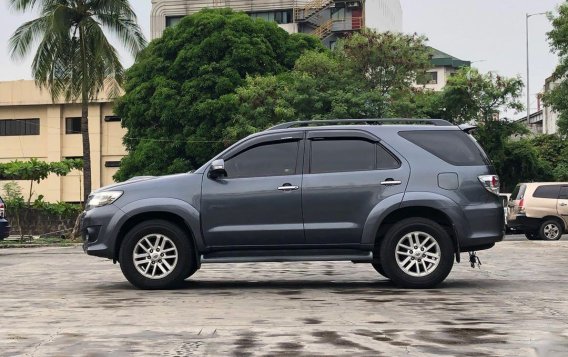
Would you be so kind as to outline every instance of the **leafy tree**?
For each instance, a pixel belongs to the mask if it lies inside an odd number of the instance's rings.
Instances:
[[[114,178],[124,180],[134,175],[147,174],[165,174],[187,171],[198,167],[228,143],[223,133],[229,121],[238,108],[235,89],[244,83],[247,76],[277,74],[290,70],[300,54],[306,49],[325,50],[317,38],[301,34],[289,34],[274,23],[252,18],[245,14],[226,9],[206,9],[182,19],[179,24],[166,30],[161,38],[153,41],[140,55],[134,65],[127,71],[126,94],[117,102],[116,111],[123,119],[122,123],[129,130],[123,141],[130,153],[121,161],[121,167]]]
[[[40,14],[38,18],[25,23],[17,29],[10,39],[10,51],[14,59],[25,57],[38,44],[32,66],[33,75],[37,84],[41,87],[48,88],[54,100],[62,96],[69,100],[81,99],[82,109],[81,129],[83,145],[84,177],[84,199],[86,200],[91,191],[91,171],[90,148],[88,125],[88,105],[100,92],[104,87],[110,90],[111,95],[117,95],[124,78],[124,72],[116,50],[109,42],[103,30],[111,31],[134,56],[147,45],[128,0],[9,0],[12,8],[17,11],[24,12],[38,9]]]
[[[408,90],[421,74],[431,67],[429,49],[425,44],[426,38],[421,36],[392,33],[388,32],[384,33],[371,30],[366,30],[362,32],[355,32],[344,41],[340,41],[337,53],[345,58],[348,65],[356,73],[367,82],[369,88],[377,91],[384,96],[388,95],[394,90]]]
[[[26,180],[30,181],[30,185],[27,203],[21,193],[21,189],[16,182],[8,182],[3,187],[6,194],[7,204],[11,212],[13,212],[15,217],[15,224],[18,228],[22,240],[24,237],[24,230],[20,223],[21,221],[21,212],[23,208],[32,206],[31,200],[34,193],[33,188],[33,182],[38,183],[45,179],[51,174],[55,174],[58,176],[66,176],[71,170],[78,169],[82,169],[83,163],[81,159],[67,159],[60,162],[55,162],[47,163],[33,158],[28,161],[14,161],[6,163],[0,163],[0,180]],[[35,202],[43,202],[43,196],[39,195]],[[68,206],[63,204],[55,207],[61,209]],[[30,210],[25,210],[24,219],[28,216]],[[53,208],[51,204],[46,204],[48,207]],[[29,232],[32,227],[27,227]]]
[[[83,167],[83,162],[79,159],[67,159],[60,162],[53,162],[49,163],[32,158],[28,161],[14,161],[6,163],[0,163],[0,180],[25,180],[30,181],[30,186],[28,198],[28,205],[30,204],[33,193],[33,182],[39,183],[51,174],[55,174],[58,176],[65,176],[72,170],[77,169],[81,170]]]
[[[444,112],[444,118],[458,124],[469,122],[484,123],[494,120],[494,114],[511,109],[518,111],[523,110],[523,105],[519,99],[524,85],[520,77],[510,78],[503,77],[492,73],[482,74],[476,69],[472,68],[462,68],[456,72],[455,76],[450,77],[443,91],[441,104]]]
[[[559,113],[558,124],[559,132],[564,136],[568,136],[568,43],[568,2],[564,2],[558,9],[558,14],[551,17],[553,28],[548,34],[549,41],[552,49],[559,57],[559,63],[552,76],[553,80],[559,81],[559,84],[553,88],[550,92],[546,93],[543,99],[545,103],[551,106],[553,110]]]
[[[530,139],[531,143],[538,151],[539,157],[549,165],[552,171],[553,178],[558,181],[564,181],[568,180],[568,140],[558,135],[539,135]]]
[[[308,51],[299,58],[291,72],[269,76],[260,76],[248,78],[245,84],[236,90],[239,111],[234,115],[230,125],[225,131],[228,138],[237,139],[280,122],[292,120],[310,120],[344,118],[378,118],[388,116],[404,116],[409,117],[435,114],[434,93],[420,90],[412,87],[417,78],[429,65],[429,51],[424,43],[425,39],[417,36],[387,33],[378,33],[370,30],[362,33],[356,33],[340,42],[339,46],[332,52]]]

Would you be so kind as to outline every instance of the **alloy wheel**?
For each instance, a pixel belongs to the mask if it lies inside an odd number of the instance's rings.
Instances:
[[[410,276],[419,277],[427,276],[436,269],[439,264],[441,257],[441,250],[437,241],[429,233],[418,231],[408,233],[401,238],[396,245],[395,254],[396,261],[400,269]]]
[[[146,278],[155,279],[162,279],[171,273],[177,265],[178,259],[178,251],[176,246],[170,238],[162,234],[149,234],[140,239],[135,246],[132,258],[137,271]]]

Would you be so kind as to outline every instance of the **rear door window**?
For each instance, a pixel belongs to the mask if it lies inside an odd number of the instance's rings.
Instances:
[[[485,154],[472,138],[467,134],[459,130],[421,130],[419,131],[403,131],[399,133],[400,136],[450,164],[457,166],[476,166],[489,165],[490,163]]]
[[[568,199],[568,186],[563,186],[560,191],[559,198],[560,199]]]
[[[310,173],[316,174],[323,173],[361,171],[374,170],[376,166],[376,145],[370,141],[355,139],[327,139],[323,140],[311,140],[311,160]]]
[[[558,185],[544,185],[538,187],[533,194],[533,197],[537,198],[558,199],[559,195],[560,187],[562,186]]]
[[[511,200],[519,200],[524,198],[525,191],[526,189],[526,185],[523,184],[523,185],[520,184],[516,186],[511,195]]]

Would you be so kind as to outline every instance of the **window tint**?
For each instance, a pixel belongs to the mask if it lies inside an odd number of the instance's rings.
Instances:
[[[511,195],[511,200],[519,200],[524,198],[525,191],[526,189],[526,185],[520,185],[520,184],[516,186]]]
[[[261,177],[294,175],[296,172],[296,166],[298,153],[299,141],[272,143],[253,147],[225,161],[225,168],[227,172],[228,178]]]
[[[392,169],[400,167],[399,161],[389,152],[385,148],[380,145],[376,145],[377,147],[377,163],[376,168],[380,170],[387,169]]]
[[[533,197],[538,198],[543,198],[556,199],[558,198],[560,189],[560,185],[548,185],[546,186],[539,186],[535,191],[533,194]]]
[[[568,186],[563,186],[560,191],[559,198],[562,199],[568,199]]]
[[[340,172],[357,171],[374,170],[376,166],[376,144],[367,141],[354,139],[337,140],[331,140],[311,140],[311,160],[310,173],[323,173]]]
[[[445,161],[456,166],[481,166],[489,163],[485,155],[470,136],[462,131],[454,130],[445,130],[441,131],[412,131],[400,132],[399,135]]]

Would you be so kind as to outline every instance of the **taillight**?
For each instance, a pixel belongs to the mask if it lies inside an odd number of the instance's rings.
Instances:
[[[518,206],[519,208],[519,213],[524,213],[525,211],[524,203],[524,199],[521,199],[519,202]]]
[[[0,203],[0,218],[3,218],[4,216],[4,204],[2,203]]]
[[[500,186],[499,177],[496,175],[482,175],[477,177],[482,184],[482,186],[490,192],[495,194],[499,194]]]

